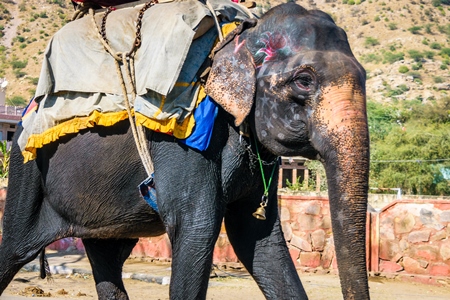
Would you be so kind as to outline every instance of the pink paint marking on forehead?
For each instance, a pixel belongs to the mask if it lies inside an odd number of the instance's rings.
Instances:
[[[261,35],[259,42],[265,45],[256,52],[256,56],[261,54],[265,55],[262,64],[279,59],[283,59],[285,57],[291,56],[299,52],[301,48],[293,43],[290,36],[286,32],[282,32],[278,31],[272,32],[267,31]]]

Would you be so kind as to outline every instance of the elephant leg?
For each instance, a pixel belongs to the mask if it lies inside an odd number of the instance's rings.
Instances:
[[[0,246],[0,296],[15,276],[24,265],[35,259],[40,252],[45,246],[48,243],[40,241],[37,244],[36,241],[26,240],[16,239],[18,240],[11,240],[8,238],[2,240],[2,244]]]
[[[228,237],[239,259],[254,278],[260,288],[267,299],[308,299],[290,255],[282,232],[278,214],[276,197],[271,197],[266,208],[266,221],[258,220],[251,215],[259,205],[257,201],[239,201],[228,205],[225,220],[226,229]]]
[[[207,207],[196,206],[197,213],[191,212],[179,213],[177,216],[173,214],[167,224],[167,230],[172,246],[172,269],[170,289],[170,299],[205,299],[211,270],[214,246],[220,231],[220,225],[222,217],[218,216],[214,208],[210,205]],[[198,201],[201,199],[195,198],[188,201]],[[213,199],[211,195],[208,199]]]
[[[11,162],[15,161],[18,167],[10,171],[8,190],[3,221],[2,241],[0,247],[0,296],[17,273],[24,265],[35,259],[42,249],[52,242],[58,239],[58,234],[66,228],[62,223],[61,219],[48,204],[44,199],[41,184],[41,175],[35,163],[31,163],[23,164],[23,158],[17,144],[14,143],[11,154]]]
[[[224,212],[225,205],[222,199],[222,190],[220,186],[220,172],[219,163],[208,157],[208,153],[204,154],[183,147],[173,147],[173,143],[166,145],[154,142],[152,146],[155,170],[155,178],[159,211],[172,245],[172,271],[170,289],[170,299],[205,299],[211,269],[214,246],[218,236]]]
[[[125,300],[129,299],[122,280],[122,272],[123,264],[130,254],[139,239],[109,239],[105,240],[99,239],[83,239],[83,243],[92,268],[98,296],[98,300]]]
[[[2,240],[0,247],[0,296],[8,285],[23,266],[35,259],[42,250],[48,245],[58,239],[56,230],[52,228],[47,228],[46,224],[42,225],[37,225],[33,224],[33,217],[27,218],[23,216],[21,218],[9,219],[5,224]],[[56,216],[54,220],[58,220]]]

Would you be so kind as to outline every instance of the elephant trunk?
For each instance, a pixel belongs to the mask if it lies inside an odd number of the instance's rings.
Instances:
[[[363,88],[353,83],[342,83],[337,87],[327,87],[323,92],[324,97],[318,106],[314,115],[317,127],[313,130],[314,134],[311,140],[319,152],[325,167],[329,191],[330,206],[336,255],[342,290],[345,299],[369,299],[367,271],[366,266],[366,220],[369,168],[369,141],[365,100]]]

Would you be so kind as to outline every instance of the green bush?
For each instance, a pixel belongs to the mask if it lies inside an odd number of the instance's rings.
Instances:
[[[364,45],[367,47],[375,46],[380,44],[378,40],[376,38],[370,37],[366,37]]]
[[[412,70],[416,70],[416,71],[422,68],[422,66],[423,66],[421,62],[418,62],[416,63],[411,66]]]
[[[433,59],[435,54],[435,52],[431,51],[424,51],[423,53],[426,58],[429,59]]]
[[[0,177],[3,178],[8,178],[9,172],[9,167],[11,151],[11,146],[8,147],[8,141],[4,140],[0,142],[0,153],[2,154],[0,160]]]
[[[438,27],[437,27],[439,32],[445,34],[450,35],[450,24],[446,24],[448,25],[438,25]]]
[[[424,57],[423,53],[419,52],[421,51],[415,50],[409,50],[408,53],[411,58],[415,61],[418,62],[422,61]]]
[[[442,4],[445,4],[450,5],[450,0],[432,0],[432,4],[434,7],[438,7]]]
[[[408,31],[409,31],[413,34],[418,34],[419,32],[422,28],[422,26],[414,26],[409,28],[408,27]]]
[[[7,98],[6,101],[7,105],[18,106],[26,106],[28,102],[26,99],[21,96],[14,96],[10,98]]]
[[[361,56],[361,60],[365,63],[380,63],[378,62],[382,61],[382,57],[379,55],[373,53],[369,53],[371,54],[368,54]]]
[[[439,44],[440,43],[434,42],[430,44],[430,48],[437,50],[440,50],[441,49],[441,45]]]
[[[444,81],[444,79],[440,76],[437,76],[433,77],[434,84],[435,83],[443,83]]]
[[[386,51],[383,55],[383,63],[389,63],[391,64],[397,61],[403,60],[404,58],[404,54],[402,53],[397,53]]]
[[[409,72],[409,68],[406,66],[402,66],[404,65],[400,66],[398,71],[403,74]]]
[[[450,57],[450,48],[442,48],[439,54],[444,57],[445,56]]]
[[[24,42],[26,38],[22,36],[18,35],[19,36],[16,36],[15,40],[19,41],[17,42],[23,43]]]
[[[12,68],[15,69],[19,70],[25,68],[27,65],[28,61],[26,60],[22,61],[15,59],[13,59],[10,64],[11,64]]]
[[[408,73],[408,75],[414,77],[412,78],[417,79],[421,80],[422,79],[422,75],[418,72],[416,72],[412,71]]]
[[[447,70],[448,68],[448,66],[444,64],[441,64],[440,67],[441,70]]]
[[[388,88],[388,90],[386,94],[387,97],[392,97],[401,95],[410,89],[409,88],[409,87],[404,84],[402,84],[397,87],[397,88],[394,89]]]
[[[397,28],[397,24],[392,22],[388,24],[388,28],[391,30],[396,30]]]
[[[53,4],[59,5],[60,7],[65,8],[66,6],[65,0],[47,0],[48,3]]]

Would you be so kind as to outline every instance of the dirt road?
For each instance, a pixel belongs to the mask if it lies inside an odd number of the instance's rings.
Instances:
[[[10,48],[12,44],[13,39],[17,36],[17,30],[22,21],[19,17],[19,15],[18,6],[13,6],[17,9],[13,11],[12,10],[11,15],[12,17],[10,22],[5,28],[3,31],[4,35],[1,44],[8,48]]]
[[[74,274],[70,275],[54,275],[53,283],[38,279],[38,272],[20,272],[1,298],[3,300],[16,300],[39,296],[37,289],[26,292],[31,287],[37,287],[52,295],[45,299],[97,299],[93,279],[91,275]],[[407,300],[450,299],[450,286],[439,287],[414,283],[408,283],[377,277],[373,277],[370,282],[371,297],[375,300]],[[264,297],[252,279],[246,275],[237,277],[211,278],[207,299],[211,300],[216,299],[226,300],[243,299],[262,300]],[[342,299],[338,278],[334,275],[323,275],[301,274],[302,280],[311,300]],[[124,279],[126,287],[129,293],[130,299],[169,299],[169,286],[132,279]]]

